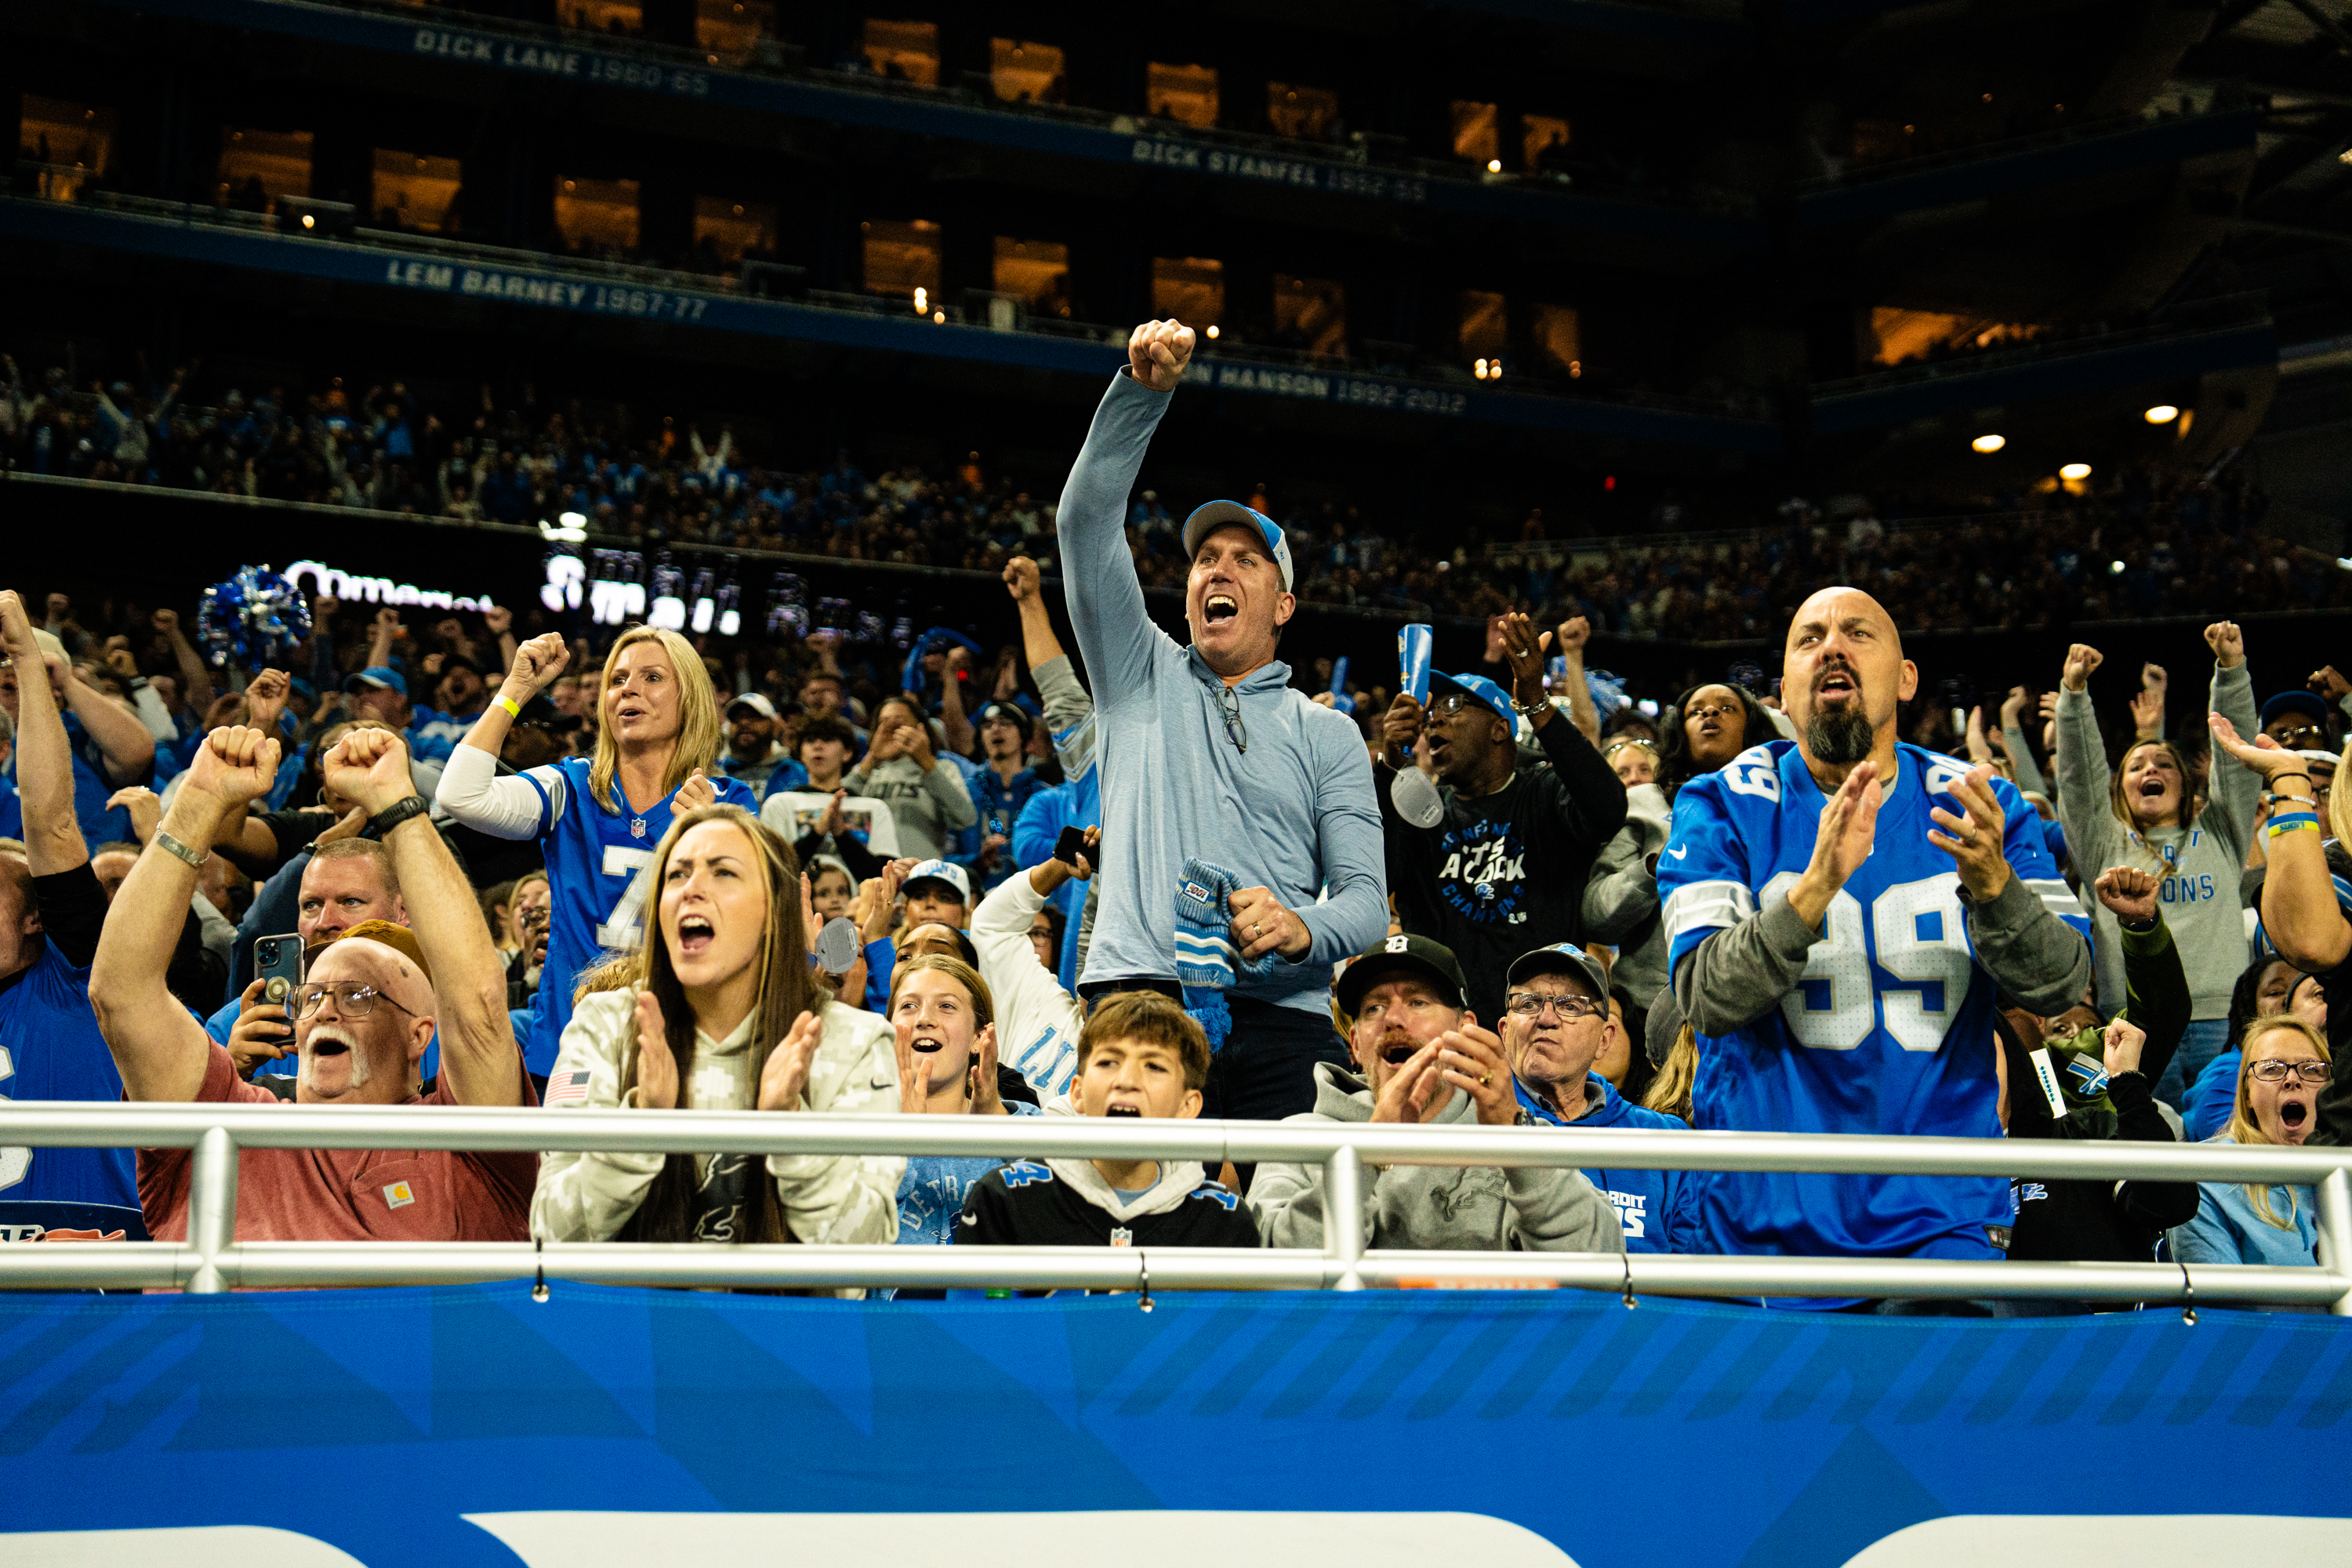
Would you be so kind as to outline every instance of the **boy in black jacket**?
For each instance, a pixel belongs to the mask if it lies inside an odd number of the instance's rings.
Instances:
[[[2127,1006],[2104,1026],[2087,1009],[2080,1030],[2043,1031],[2038,1049],[2017,1037],[2014,1023],[2005,1018],[2000,1032],[2008,1075],[2009,1136],[2174,1142],[2175,1136],[2151,1090],[2174,1052],[2192,1010],[2182,964],[2158,906],[2158,879],[2145,871],[2116,866],[2101,874],[2095,887],[2099,900],[2118,918],[2126,978]],[[2161,1233],[2195,1216],[2200,1194],[2194,1183],[2020,1180],[2011,1183],[2019,1205],[2007,1256],[2020,1261],[2148,1261]]]
[[[1055,1160],[1014,1162],[988,1173],[971,1187],[956,1232],[957,1242],[979,1245],[1256,1247],[1260,1243],[1254,1218],[1236,1193],[1209,1179],[1197,1161]],[[1079,1071],[1069,1090],[1073,1110],[1083,1116],[1194,1119],[1200,1112],[1211,1057],[1202,1030],[1174,1000],[1153,992],[1125,992],[1102,997],[1081,1033]]]

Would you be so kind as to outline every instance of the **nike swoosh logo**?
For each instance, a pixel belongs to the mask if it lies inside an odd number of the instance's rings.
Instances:
[[[1669,858],[1679,861],[1686,857],[1688,847],[1685,846],[1666,851]]]

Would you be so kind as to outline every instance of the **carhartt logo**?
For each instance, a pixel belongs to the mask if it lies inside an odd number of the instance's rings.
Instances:
[[[382,1190],[388,1208],[395,1209],[414,1204],[415,1198],[409,1183],[404,1181],[383,1186]]]

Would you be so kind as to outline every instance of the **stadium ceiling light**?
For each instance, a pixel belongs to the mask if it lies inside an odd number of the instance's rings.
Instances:
[[[2122,574],[2126,570],[2126,563],[2120,560],[2113,560],[2110,563],[2109,570],[2112,574]]]
[[[1971,443],[1972,448],[1979,453],[1990,454],[2001,450],[2006,445],[2005,437],[1993,433],[1987,433],[1975,437]]]
[[[2174,405],[2157,405],[2146,409],[2143,418],[2151,425],[2161,425],[2170,423],[2178,418],[2179,411]]]
[[[2058,472],[2063,479],[2073,481],[2087,479],[2093,471],[2090,464],[2079,462],[2064,464]]]
[[[1206,336],[1213,341],[1218,339],[1220,335],[1220,327],[1215,324],[1210,324],[1206,330]]]
[[[1498,174],[1502,172],[1502,164],[1500,160],[1497,158],[1489,160],[1486,165],[1486,172],[1490,174]]]

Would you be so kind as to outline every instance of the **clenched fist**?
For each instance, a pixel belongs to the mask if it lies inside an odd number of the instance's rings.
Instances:
[[[1168,394],[1175,390],[1192,354],[1196,341],[1194,331],[1173,319],[1146,322],[1134,330],[1129,346],[1130,373],[1133,378],[1158,392]]]

